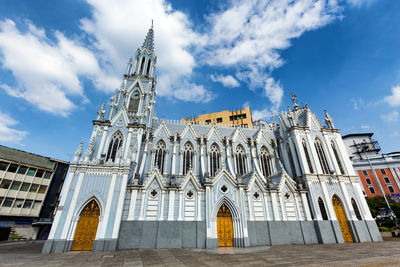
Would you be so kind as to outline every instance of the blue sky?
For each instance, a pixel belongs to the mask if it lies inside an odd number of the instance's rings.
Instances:
[[[102,102],[109,99],[120,84],[128,59],[142,43],[153,18],[154,22],[156,52],[158,56],[157,69],[157,116],[175,119],[228,109],[237,109],[250,104],[254,118],[270,120],[270,111],[285,110],[290,103],[290,92],[295,91],[300,104],[309,104],[313,112],[323,119],[323,110],[327,109],[342,134],[373,131],[384,152],[400,151],[400,19],[400,0],[332,0],[208,1],[202,1],[71,0],[45,1],[1,0],[0,12],[0,144],[69,161],[80,141],[89,139],[95,114]]]

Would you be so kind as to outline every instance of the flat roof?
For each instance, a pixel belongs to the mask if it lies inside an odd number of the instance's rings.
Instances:
[[[56,162],[64,163],[65,164],[69,165],[69,163],[64,161],[51,158],[16,149],[0,145],[0,158],[11,161],[17,162],[21,164],[26,164],[48,169],[54,169],[54,166]]]
[[[351,137],[360,136],[371,136],[375,133],[351,133],[353,134],[348,134],[341,137],[343,138]]]

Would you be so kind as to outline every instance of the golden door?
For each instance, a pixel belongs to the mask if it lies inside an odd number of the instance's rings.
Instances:
[[[219,210],[218,212],[217,219],[217,225],[218,245],[221,247],[232,247],[233,245],[233,228],[232,217],[230,212],[228,208],[227,208],[224,203]]]
[[[79,219],[75,233],[73,247],[72,245],[72,250],[92,250],[93,242],[95,238],[98,226],[99,221],[100,211],[99,207],[95,200],[92,200],[85,206],[80,215],[80,219]]]
[[[344,210],[341,202],[337,196],[333,196],[332,201],[336,216],[339,223],[340,227],[344,240],[344,242],[348,243],[353,242],[353,240],[352,236]]]

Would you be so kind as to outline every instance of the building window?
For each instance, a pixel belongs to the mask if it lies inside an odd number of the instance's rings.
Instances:
[[[128,112],[132,112],[136,113],[138,110],[138,108],[140,100],[139,93],[137,92],[135,92],[131,95],[128,108]]]
[[[340,172],[340,174],[345,174],[343,166],[341,161],[337,150],[336,147],[335,143],[332,140],[331,142],[331,146],[334,153],[335,158],[339,168]]]
[[[149,76],[150,72],[151,64],[151,60],[149,59],[147,66],[147,76]]]
[[[218,145],[217,145],[214,143],[210,148],[209,158],[210,166],[210,176],[214,177],[218,171],[220,167],[220,151]]]
[[[21,199],[16,199],[14,203],[13,208],[21,208],[23,204],[23,201],[25,200]]]
[[[5,171],[7,168],[9,164],[8,162],[0,161],[0,171]]]
[[[110,141],[106,157],[106,161],[107,163],[110,159],[113,163],[114,162],[116,157],[117,152],[121,147],[122,149],[123,137],[122,133],[118,131],[112,137]]]
[[[388,183],[389,185],[390,181],[388,177],[384,177],[385,183]]]
[[[205,123],[207,124],[211,124],[211,120],[209,119],[210,120],[206,120]]]
[[[20,174],[24,175],[26,172],[28,168],[29,167],[24,166],[20,166],[18,170],[18,174]]]
[[[238,145],[236,149],[236,156],[235,154],[236,160],[236,174],[241,176],[245,174],[246,172],[246,157],[244,148],[240,145]]]
[[[388,185],[388,190],[389,188],[390,193],[394,193],[394,190],[392,186]]]
[[[308,150],[306,140],[304,139],[303,138],[302,143],[303,147],[306,158],[307,163],[310,173],[314,173],[314,172],[311,161]]]
[[[30,176],[34,176],[34,175],[36,171],[36,169],[34,168],[29,168],[27,175]]]
[[[328,220],[328,218],[324,203],[322,199],[320,197],[318,200],[318,204],[320,209],[321,215],[323,220]]]
[[[368,174],[366,170],[362,170],[362,172],[364,176],[368,176]]]
[[[373,187],[369,187],[369,191],[370,189],[371,194],[375,194],[375,191]]]
[[[25,202],[23,206],[23,208],[25,208],[30,209],[32,205],[33,201],[31,200],[25,200]]]
[[[40,169],[38,169],[35,175],[35,177],[42,178],[42,177],[44,173],[44,171]]]
[[[50,178],[52,174],[52,172],[50,172],[46,171],[44,177],[42,178],[49,179],[50,179]]]
[[[21,184],[21,182],[17,181],[13,181],[13,182],[10,189],[13,190],[18,190]]]
[[[267,149],[263,146],[260,150],[260,160],[262,172],[265,178],[266,178],[272,175],[271,157],[269,154]]]
[[[143,57],[142,60],[140,69],[139,74],[144,74],[144,69],[145,57]]]
[[[20,189],[20,191],[28,191],[28,190],[30,186],[30,184],[28,183],[23,183]]]
[[[297,177],[297,175],[295,167],[294,162],[290,148],[288,143],[286,143],[286,149],[288,154],[290,166],[292,171],[292,175],[293,177]]]
[[[0,185],[0,188],[7,189],[8,189],[12,181],[7,179],[3,179]]]
[[[14,199],[10,198],[6,198],[3,204],[3,207],[11,207]]]
[[[381,174],[385,175],[386,174],[386,170],[384,169],[380,169]]]
[[[164,169],[164,162],[166,147],[164,141],[160,140],[157,144],[156,148],[155,153],[154,167],[157,167],[160,172],[163,173]]]
[[[40,209],[41,205],[41,201],[34,201],[33,209]]]
[[[37,190],[39,186],[40,185],[34,184],[32,184],[29,190],[29,192],[37,192]]]
[[[320,164],[321,167],[324,174],[330,174],[329,166],[327,160],[323,147],[322,142],[317,138],[316,137],[314,144],[315,148],[317,152],[318,157]]]
[[[370,179],[368,178],[366,178],[366,183],[368,184],[372,184]]]
[[[10,164],[10,165],[7,171],[13,173],[15,173],[17,171],[18,167],[18,165],[14,164]]]
[[[193,166],[193,162],[194,150],[192,144],[189,142],[188,142],[184,145],[183,158],[183,175],[187,174],[192,168]]]
[[[40,185],[38,193],[40,193],[44,194],[46,192],[47,186],[43,185]]]
[[[354,210],[356,216],[358,220],[362,220],[362,218],[360,212],[358,208],[358,206],[355,200],[354,199],[353,197],[351,200],[352,206]]]
[[[222,118],[217,118],[217,123],[222,123]]]

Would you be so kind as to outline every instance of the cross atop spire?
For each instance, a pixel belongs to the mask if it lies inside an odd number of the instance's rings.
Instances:
[[[153,19],[152,21],[151,28],[149,30],[144,41],[142,48],[146,47],[150,52],[153,52],[154,50],[154,36],[153,23]]]
[[[291,92],[292,99],[291,97],[292,100],[294,109],[297,109],[298,107],[297,100],[297,96],[293,93],[295,92]]]

